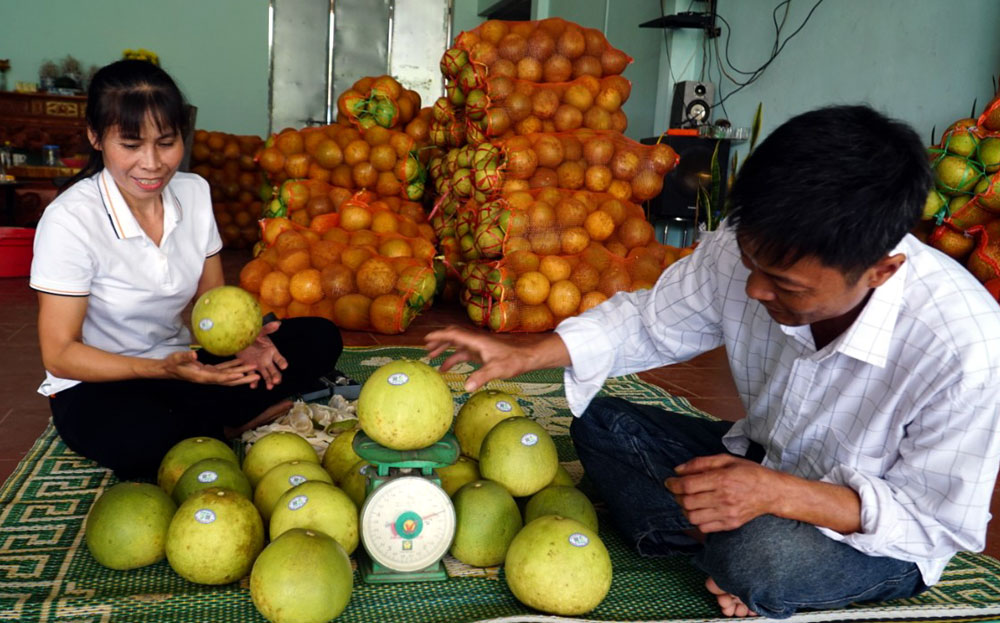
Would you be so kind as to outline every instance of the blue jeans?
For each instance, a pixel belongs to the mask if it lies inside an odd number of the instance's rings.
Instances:
[[[703,545],[683,533],[692,527],[663,483],[667,477],[674,475],[673,467],[697,456],[729,453],[720,440],[732,423],[694,418],[613,398],[596,398],[581,417],[573,420],[570,433],[586,474],[604,501],[619,532],[641,555],[650,557],[689,554],[694,565],[709,575],[724,590],[740,598],[752,610],[765,617],[786,618],[800,609],[830,609],[861,601],[877,601],[914,596],[926,589],[916,564],[885,557],[870,556],[827,537],[810,524],[769,515],[761,516],[734,530],[708,534]],[[760,459],[758,445],[747,458]]]

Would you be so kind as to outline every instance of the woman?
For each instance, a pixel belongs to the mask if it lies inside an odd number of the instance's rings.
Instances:
[[[30,286],[38,292],[40,348],[47,375],[38,392],[50,397],[54,425],[69,448],[110,468],[122,479],[154,476],[165,451],[183,438],[203,435],[224,439],[277,415],[288,406],[288,396],[322,387],[319,377],[333,370],[343,345],[335,325],[318,317],[267,323],[255,343],[228,360],[190,349],[191,337],[181,313],[200,294],[224,283],[220,252],[222,244],[213,216],[208,184],[196,175],[179,172],[187,123],[184,98],[170,76],[147,61],[123,60],[100,69],[90,84],[87,109],[88,137],[93,149],[88,164],[45,211],[36,231]]]

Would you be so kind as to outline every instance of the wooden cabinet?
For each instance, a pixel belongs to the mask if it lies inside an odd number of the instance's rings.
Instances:
[[[63,157],[89,153],[89,146],[87,142],[85,113],[87,96],[69,96],[33,93],[0,92],[0,144],[8,140],[15,149],[25,149],[31,152],[41,152],[43,145],[50,144],[59,145]]]

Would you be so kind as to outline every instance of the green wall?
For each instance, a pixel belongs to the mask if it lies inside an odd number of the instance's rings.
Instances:
[[[198,108],[197,127],[233,133],[263,135],[267,128],[267,0],[3,0],[0,4],[0,58],[10,58],[12,67],[7,77],[11,90],[17,81],[38,82],[38,67],[47,59],[58,61],[68,54],[77,58],[86,69],[93,65],[101,66],[120,58],[124,49],[145,48],[158,54],[162,66],[176,81],[190,102]]]
[[[954,121],[969,114],[975,99],[977,116],[995,93],[991,77],[1000,72],[1000,2],[993,0],[827,0],[818,7],[802,31],[791,40],[758,80],[729,98],[724,104],[734,125],[748,126],[759,101],[763,103],[764,134],[797,113],[825,105],[841,103],[867,103],[887,114],[910,123],[928,143],[934,126],[940,139],[942,129]],[[740,69],[755,68],[768,59],[775,35],[771,14],[777,0],[718,0],[718,12],[733,26],[729,56]],[[791,3],[782,39],[798,27],[815,4],[814,0],[802,0]],[[712,81],[722,85],[724,94],[733,90],[735,85],[712,70]],[[687,78],[697,77],[700,64],[688,71]],[[683,59],[674,57],[675,72]],[[726,36],[725,29],[719,45],[721,50]]]
[[[826,0],[758,81],[726,100],[726,113],[735,125],[749,125],[758,101],[764,103],[764,132],[800,111],[835,102],[865,102],[913,124],[928,141],[932,126],[941,129],[957,118],[967,115],[976,97],[979,111],[992,95],[991,77],[1000,71],[1000,2],[995,0]],[[235,133],[264,135],[267,127],[267,0],[0,0],[0,57],[12,60],[7,82],[37,81],[37,70],[42,61],[72,54],[87,67],[115,61],[126,47],[153,49],[198,110],[198,127]],[[633,83],[633,94],[624,107],[629,118],[628,136],[636,138],[658,134],[666,128],[674,80],[697,79],[705,63],[700,32],[641,29],[637,25],[661,14],[705,7],[700,1],[661,0],[533,0],[533,17],[559,16],[605,31],[611,43],[636,58],[625,74]],[[774,37],[770,13],[779,0],[718,0],[719,11],[733,26],[729,55],[739,68],[755,67],[766,60]],[[477,12],[491,0],[454,0],[453,34],[475,27],[482,21]],[[813,0],[791,2],[784,35],[797,28],[813,5]],[[711,79],[729,93],[734,85],[711,69]]]

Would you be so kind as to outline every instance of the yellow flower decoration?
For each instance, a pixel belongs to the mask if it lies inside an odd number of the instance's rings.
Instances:
[[[123,59],[138,60],[142,60],[147,61],[155,65],[159,66],[159,58],[157,53],[141,48],[135,50],[129,49],[123,50]]]

